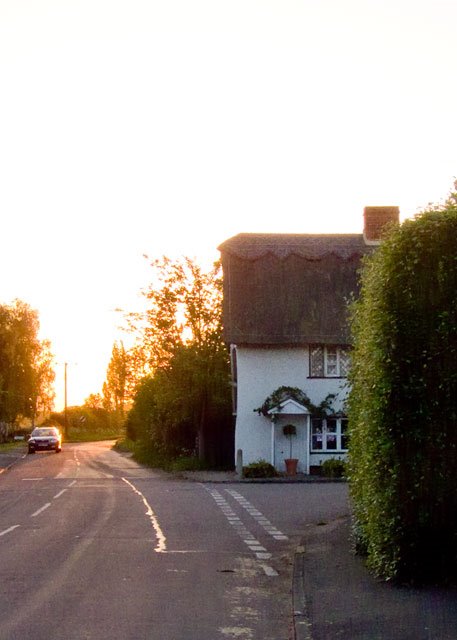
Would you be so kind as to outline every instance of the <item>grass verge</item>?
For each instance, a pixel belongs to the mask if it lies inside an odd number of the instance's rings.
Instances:
[[[14,441],[16,442],[12,442],[0,443],[0,453],[7,453],[7,452],[25,447],[25,442],[23,441]]]
[[[168,471],[178,472],[183,471],[195,471],[208,470],[209,466],[203,461],[194,456],[184,456],[176,458],[169,458],[162,453],[150,449],[146,447],[141,443],[132,441],[127,438],[119,438],[114,446],[114,449],[123,452],[131,452],[136,461],[152,468],[159,468]]]

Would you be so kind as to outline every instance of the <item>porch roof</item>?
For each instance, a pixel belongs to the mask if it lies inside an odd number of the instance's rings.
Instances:
[[[302,415],[304,414],[309,415],[310,413],[308,409],[303,405],[299,403],[291,398],[288,398],[268,411],[268,415]]]

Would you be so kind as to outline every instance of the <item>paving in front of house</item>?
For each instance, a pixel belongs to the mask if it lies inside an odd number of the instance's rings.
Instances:
[[[351,549],[349,518],[344,518],[319,526],[308,527],[295,557],[293,590],[295,618],[296,640],[457,640],[457,589],[433,587],[415,588],[397,586],[376,580],[367,570],[361,558],[354,555]]]

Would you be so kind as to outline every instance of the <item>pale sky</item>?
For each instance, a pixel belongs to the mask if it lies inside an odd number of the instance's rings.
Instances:
[[[451,0],[45,0],[0,0],[0,207],[2,224],[0,304],[21,298],[40,312],[42,336],[50,339],[58,363],[68,362],[68,405],[81,404],[89,394],[101,391],[113,342],[121,337],[115,307],[130,309],[138,305],[140,289],[148,284],[149,271],[142,254],[216,258],[219,243],[240,232],[361,232],[364,205],[400,205],[402,218],[445,198],[457,173],[457,86],[455,80],[457,56],[457,2]],[[57,409],[63,403],[63,364],[57,365]]]

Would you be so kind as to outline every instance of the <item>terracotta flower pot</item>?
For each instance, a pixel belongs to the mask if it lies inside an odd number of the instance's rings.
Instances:
[[[297,471],[297,468],[299,460],[297,459],[290,458],[285,460],[286,469],[286,473],[289,477],[290,476],[296,475]]]

